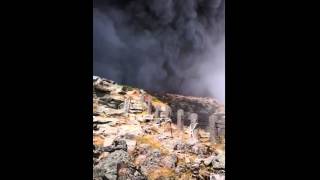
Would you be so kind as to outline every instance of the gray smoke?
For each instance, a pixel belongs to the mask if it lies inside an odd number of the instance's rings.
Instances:
[[[187,94],[185,95],[208,96],[213,96],[224,102],[224,61],[225,57],[224,52],[224,42],[225,24],[224,20],[225,4],[224,0],[94,0],[93,29],[93,68],[94,74],[117,81],[117,82],[132,85],[151,90]]]

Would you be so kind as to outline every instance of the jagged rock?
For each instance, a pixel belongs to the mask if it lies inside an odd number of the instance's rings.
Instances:
[[[94,87],[96,91],[97,92],[109,94],[110,93],[110,89],[108,88],[109,84],[103,81],[97,81],[94,85]]]
[[[128,148],[125,140],[114,140],[111,146],[103,147],[103,151],[108,152],[112,152],[118,150],[128,151],[127,150]]]
[[[124,102],[123,101],[115,99],[108,97],[103,97],[105,98],[100,98],[100,103],[107,106],[107,107],[115,109],[119,109],[120,104]]]
[[[115,180],[126,179],[143,180],[147,180],[147,179],[135,166],[130,163],[130,161],[128,153],[122,150],[118,150],[108,155],[106,159],[100,160],[99,164],[93,168],[93,173],[94,179],[102,179]],[[123,164],[125,165],[123,168],[119,169],[119,164]]]
[[[116,180],[117,178],[117,164],[122,163],[120,162],[129,163],[130,161],[129,156],[127,152],[122,150],[118,150],[109,154],[109,156],[105,159],[100,161],[98,165],[94,167],[93,171],[94,177],[103,177],[112,180]]]
[[[140,113],[144,111],[144,108],[142,104],[137,102],[132,102],[130,106],[129,112],[132,113]]]
[[[142,175],[138,169],[130,162],[131,160],[128,153],[126,152],[127,148],[126,142],[123,140],[115,140],[111,146],[103,148],[103,152],[104,151],[112,152],[104,159],[101,159],[97,165],[93,168],[93,178],[96,179],[106,179],[110,180],[129,179],[146,180],[146,177]],[[119,165],[123,165],[122,175],[119,168]]]

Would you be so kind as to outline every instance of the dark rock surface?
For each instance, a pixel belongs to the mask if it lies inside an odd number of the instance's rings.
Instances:
[[[144,180],[148,179],[131,163],[131,161],[130,157],[127,151],[127,146],[125,141],[121,140],[115,140],[111,146],[102,149],[102,151],[106,151],[111,152],[105,159],[101,159],[97,165],[93,167],[93,179],[96,180],[100,179],[117,180],[133,179],[136,180]]]

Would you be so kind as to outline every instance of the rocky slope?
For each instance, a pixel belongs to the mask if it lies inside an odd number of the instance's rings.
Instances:
[[[159,94],[145,91],[140,89],[118,84],[109,80],[94,76],[93,79],[93,146],[93,179],[124,180],[128,179],[137,180],[149,179],[152,180],[175,180],[208,179],[215,180],[224,179],[225,170],[224,159],[224,107],[212,98],[205,98],[191,97],[169,94]],[[179,118],[182,125],[177,126],[177,110],[183,111]],[[209,125],[209,120],[212,116],[214,120],[214,126]]]

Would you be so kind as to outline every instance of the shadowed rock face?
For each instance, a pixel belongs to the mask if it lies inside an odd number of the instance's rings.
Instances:
[[[146,180],[147,178],[141,174],[135,166],[131,163],[130,162],[131,160],[127,151],[127,146],[126,141],[122,140],[114,140],[114,141],[111,146],[106,147],[101,149],[103,150],[101,151],[107,152],[111,152],[107,157],[107,158],[100,160],[97,165],[93,168],[93,179],[96,180],[100,179],[117,180],[135,179],[136,180]]]
[[[203,129],[207,129],[209,124],[209,116],[218,112],[220,112],[224,114],[224,106],[215,100],[215,99],[207,97],[199,97],[187,96],[165,93],[152,93],[152,95],[156,96],[156,97],[165,102],[167,102],[172,109],[172,118],[174,123],[177,123],[177,112],[179,109],[183,109],[185,113],[183,117],[184,121],[184,125],[186,126],[190,125],[190,121],[189,117],[191,113],[197,113],[198,115],[198,121],[199,125],[198,126]]]

